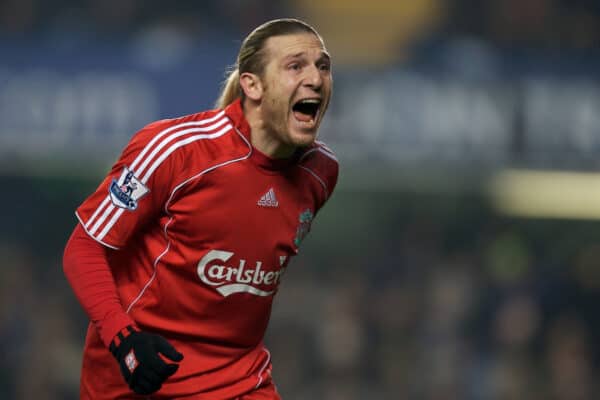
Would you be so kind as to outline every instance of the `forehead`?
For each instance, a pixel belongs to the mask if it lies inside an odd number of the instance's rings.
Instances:
[[[319,57],[323,54],[329,55],[328,54],[321,39],[312,33],[296,33],[298,34],[293,34],[270,37],[265,44],[265,49],[267,50],[267,54],[274,59],[281,59],[286,57],[303,53],[314,56]]]

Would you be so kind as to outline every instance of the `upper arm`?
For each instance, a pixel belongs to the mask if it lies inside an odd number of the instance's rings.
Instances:
[[[159,214],[169,195],[176,170],[175,164],[178,156],[170,147],[167,135],[160,136],[165,124],[153,124],[143,129],[134,136],[108,174],[95,191],[78,207],[76,214],[86,232],[97,241],[111,248],[121,248],[135,232],[148,221]]]

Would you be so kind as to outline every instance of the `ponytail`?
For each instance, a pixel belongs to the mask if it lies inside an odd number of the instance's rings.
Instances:
[[[239,69],[236,67],[230,71],[226,79],[223,83],[221,93],[215,105],[217,109],[218,108],[224,108],[241,96],[241,88],[239,82]]]

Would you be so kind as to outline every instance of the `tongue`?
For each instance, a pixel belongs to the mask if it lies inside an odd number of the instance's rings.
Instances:
[[[296,119],[302,122],[310,122],[312,121],[312,117],[311,115],[302,113],[298,111],[294,111],[294,115]]]

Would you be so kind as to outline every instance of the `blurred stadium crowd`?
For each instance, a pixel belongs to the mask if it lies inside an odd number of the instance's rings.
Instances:
[[[202,40],[203,33],[210,33],[238,38],[262,22],[270,18],[285,16],[299,16],[309,19],[323,31],[325,37],[337,44],[337,37],[346,37],[346,47],[360,48],[368,44],[361,37],[376,38],[378,42],[389,41],[400,53],[402,45],[413,46],[426,37],[438,35],[445,40],[455,37],[468,36],[502,46],[523,46],[530,50],[558,48],[592,49],[597,47],[600,36],[600,4],[594,0],[492,0],[484,2],[473,0],[423,0],[407,2],[376,0],[367,4],[357,0],[325,0],[318,2],[307,0],[228,0],[203,2],[201,6],[190,0],[182,0],[169,6],[159,0],[87,0],[83,1],[63,0],[44,1],[36,0],[4,0],[0,6],[0,36],[4,41],[20,37],[28,37],[33,39],[59,37],[63,35],[114,38],[121,40],[133,37],[141,32],[163,27],[178,31],[195,40]],[[371,42],[372,49],[379,48],[380,44]],[[388,55],[389,59],[397,58],[399,54]]]
[[[266,341],[273,356],[275,380],[286,399],[352,400],[356,399],[591,400],[598,395],[599,326],[596,307],[600,299],[600,225],[590,222],[528,221],[496,216],[480,196],[401,193],[340,192],[336,195],[318,220],[300,255],[288,269],[278,295]],[[61,275],[60,248],[74,222],[70,210],[95,183],[88,180],[44,183],[39,179],[1,179],[1,183],[18,190],[24,200],[16,206],[4,197],[1,205],[14,211],[4,219],[13,228],[9,239],[4,233],[0,252],[4,265],[0,272],[0,340],[3,356],[0,360],[0,394],[7,399],[77,399],[79,369],[86,319]],[[21,223],[25,212],[40,223],[26,226]]]
[[[239,36],[258,23],[283,12],[282,2],[266,0],[248,1],[232,0],[203,2],[200,7],[196,1],[183,0],[166,7],[164,2],[155,0],[144,1],[136,0],[119,1],[115,0],[102,1],[96,0],[75,1],[69,0],[42,1],[36,0],[7,0],[1,5],[0,18],[2,35],[7,36],[50,37],[54,34],[60,35],[87,35],[121,40],[129,38],[141,31],[163,26],[177,30],[189,35],[197,40],[203,32],[212,30],[225,35],[233,33]]]
[[[333,14],[349,17],[360,15],[364,17],[375,15],[400,21],[408,16],[419,16],[417,24],[428,25],[420,36],[426,36],[433,30],[450,36],[463,35],[479,37],[497,44],[520,44],[530,47],[596,48],[599,37],[600,6],[596,0],[492,0],[485,2],[473,0],[422,0],[410,2],[392,2],[377,0],[367,4],[358,1],[324,0],[317,3],[306,0],[275,1],[271,0],[238,0],[206,1],[200,6],[192,0],[182,0],[168,7],[159,0],[87,0],[83,1],[63,0],[44,1],[36,0],[4,0],[0,6],[0,31],[4,39],[17,36],[44,37],[56,32],[116,37],[121,40],[153,26],[167,25],[191,35],[197,41],[203,31],[213,31],[221,35],[233,33],[238,37],[266,19],[284,16],[302,16],[306,18],[327,20],[329,24],[320,29],[353,32],[352,28],[344,18],[326,19]],[[398,25],[387,28],[395,33],[395,39],[400,41],[407,31],[405,26]],[[376,29],[379,21],[364,19],[362,23]],[[370,34],[368,32],[354,32],[357,36]]]
[[[369,164],[345,164],[343,155],[340,188],[321,214],[298,259],[293,261],[280,288],[266,342],[273,356],[275,380],[285,400],[421,399],[426,400],[590,400],[600,397],[600,329],[596,308],[600,301],[600,223],[592,221],[520,219],[497,215],[480,189],[444,191],[434,187],[405,186],[391,178],[401,169],[389,164],[377,185],[361,188],[351,171],[369,168]],[[179,40],[200,41],[216,37],[237,41],[256,25],[272,17],[300,16],[315,24],[328,42],[339,70],[376,79],[383,68],[409,66],[423,73],[438,67],[438,80],[461,71],[491,72],[480,55],[492,51],[505,57],[517,57],[524,70],[537,71],[539,65],[553,59],[577,78],[582,64],[586,64],[585,75],[598,85],[600,76],[589,69],[588,59],[598,60],[600,39],[600,2],[592,0],[421,0],[417,1],[265,0],[176,1],[106,0],[69,1],[7,0],[0,3],[0,44],[93,39],[105,43],[176,34]],[[75,222],[73,211],[101,178],[96,169],[81,177],[49,175],[33,176],[0,168],[2,230],[0,236],[0,397],[4,399],[77,399],[81,353],[87,320],[61,273],[62,248]],[[333,109],[336,122],[354,110]],[[519,123],[513,125],[516,141],[509,143],[519,151]],[[600,124],[590,131],[600,137]],[[445,170],[450,180],[457,171]],[[564,67],[567,57],[576,63]]]

